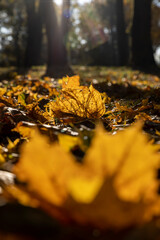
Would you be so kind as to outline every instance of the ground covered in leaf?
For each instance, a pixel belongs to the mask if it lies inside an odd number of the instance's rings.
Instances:
[[[128,69],[74,67],[78,75],[56,79],[46,77],[42,79],[33,74],[24,76],[14,73],[9,80],[2,80],[0,84],[0,203],[1,207],[0,232],[0,239],[110,239],[160,239],[160,226],[159,167],[160,157],[159,153],[160,133],[160,79],[157,75],[146,74]]]

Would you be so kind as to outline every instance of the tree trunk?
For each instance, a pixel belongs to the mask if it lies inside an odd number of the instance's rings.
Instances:
[[[42,35],[42,11],[43,11],[41,2],[39,1],[38,9],[36,9],[36,4],[35,0],[25,0],[27,13],[27,22],[28,34],[26,51],[25,56],[25,62],[24,66],[27,68],[28,68],[34,65],[40,65],[41,63],[41,55]]]
[[[62,11],[61,27],[61,28],[63,39],[64,44],[66,44],[67,40],[70,27],[70,0],[63,0]]]
[[[41,1],[43,5],[43,13],[46,30],[47,39],[48,43],[48,58],[46,75],[53,77],[61,77],[67,74],[71,76],[72,72],[68,64],[67,58],[67,54],[66,49],[63,43],[62,35],[61,34],[61,30],[58,26],[58,24],[55,10],[54,5],[52,0],[46,0],[48,1],[41,0]]]
[[[117,38],[118,56],[118,65],[126,65],[128,60],[128,45],[127,36],[125,30],[125,22],[124,15],[123,0],[116,0],[115,4],[116,12],[116,22]],[[140,1],[142,0],[138,0]]]
[[[134,3],[134,13],[132,31],[132,63],[134,67],[143,68],[141,69],[146,69],[157,66],[155,64],[155,63],[153,55],[152,43],[151,38],[151,8],[152,0],[135,0]]]
[[[115,12],[115,1],[111,0],[106,0],[108,1],[109,11],[109,19],[110,25],[111,37],[112,45],[111,43],[112,48],[111,53],[112,51],[112,63],[114,66],[118,66],[118,54],[117,39],[115,28],[116,27]]]
[[[13,34],[14,38],[14,50],[16,58],[16,67],[18,67],[18,68],[22,66],[23,66],[21,53],[20,44],[19,46],[20,34],[22,21],[21,10],[22,9],[18,8],[16,10],[16,16],[14,24],[15,24],[14,26],[14,30]]]
[[[70,27],[71,22],[70,21],[71,12],[70,11],[70,0],[63,0],[62,10],[61,23],[61,32],[63,43],[67,51],[67,55],[68,63],[70,63],[71,62],[70,57],[70,47],[68,43],[67,45],[68,41],[68,38]]]

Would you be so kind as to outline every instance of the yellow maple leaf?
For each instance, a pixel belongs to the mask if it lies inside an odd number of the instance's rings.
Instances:
[[[6,162],[5,161],[5,160],[4,156],[0,153],[0,163]]]
[[[30,127],[28,126],[23,126],[23,123],[21,122],[19,122],[13,130],[12,128],[12,131],[16,131],[17,132],[21,135],[24,137],[22,138],[29,138],[34,135],[35,130],[36,129],[32,127],[32,123],[31,125],[30,123],[31,126]]]
[[[121,132],[114,136],[107,135],[101,127],[98,128],[91,147],[86,155],[84,160],[85,164],[82,171],[73,179],[75,180],[69,182],[69,186],[71,198],[67,202],[65,206],[69,211],[72,207],[71,216],[79,222],[104,228],[109,227],[114,227],[119,228],[141,223],[145,221],[150,220],[153,215],[157,213],[157,207],[160,214],[159,200],[157,195],[158,183],[156,179],[156,169],[158,169],[159,157],[155,152],[154,147],[147,141],[146,136],[140,133],[141,126],[138,124],[137,126],[129,128],[125,131]]]
[[[78,75],[74,75],[76,76],[68,77],[68,76],[63,78],[62,81],[62,86],[63,90],[65,88],[76,88],[80,86],[80,81],[79,83],[80,77]]]
[[[19,179],[23,182],[27,182],[29,190],[36,192],[43,198],[48,200],[47,201],[57,205],[62,204],[63,200],[67,196],[66,179],[68,179],[71,171],[74,167],[74,161],[71,155],[67,154],[59,145],[55,145],[52,148],[48,143],[46,138],[41,136],[37,131],[34,136],[29,143],[25,144],[22,150],[20,162],[16,165],[14,169]],[[43,183],[42,187],[39,186],[39,182]],[[60,173],[58,178],[57,173]],[[36,165],[36,171],[34,170]],[[63,159],[64,161],[59,160]],[[33,150],[34,147],[34,152]]]
[[[19,94],[18,95],[18,103],[24,106],[26,106],[27,105],[25,101],[25,94],[23,93]]]
[[[138,124],[118,133],[114,136],[107,134],[101,126],[97,127],[91,146],[86,154],[83,165],[75,161],[72,155],[66,152],[57,144],[50,146],[45,138],[37,133],[30,142],[24,145],[21,155],[20,160],[14,168],[14,172],[19,180],[27,183],[27,191],[39,201],[39,205],[55,217],[55,208],[68,219],[74,220],[80,224],[89,224],[95,227],[106,228],[123,228],[148,221],[156,214],[160,214],[160,208],[159,199],[157,195],[158,182],[156,179],[156,173],[159,163],[159,154],[155,152],[155,148],[151,143],[147,141],[146,135],[141,133],[141,123]]]
[[[99,118],[104,115],[105,111],[105,104],[102,98],[100,93],[91,85],[89,88],[84,86],[83,88],[83,86],[76,88],[66,88],[62,89],[62,93],[60,97],[55,102],[51,102],[50,105],[51,108],[54,113],[55,116],[63,116],[63,114],[72,114],[80,117],[87,118]]]
[[[32,207],[39,207],[39,201],[34,198],[28,194],[28,193],[13,185],[11,186],[7,186],[6,189],[3,194],[4,194],[5,197],[9,199],[11,198],[12,200],[12,198],[17,199],[20,201],[18,202],[22,204],[26,206],[30,205],[28,206]]]
[[[12,142],[9,138],[8,140],[8,145],[7,146],[8,150],[10,150],[16,147],[19,142],[20,139],[16,139],[16,140]]]
[[[147,120],[152,121],[152,120],[151,116],[145,113],[145,112],[141,112],[134,117],[136,120],[141,120],[146,121]]]
[[[99,127],[97,129],[95,138],[93,140],[91,148],[88,151],[84,161],[86,165],[94,175],[114,177],[114,185],[116,186],[119,196],[125,200],[139,201],[142,196],[140,194],[149,196],[148,190],[154,186],[156,186],[151,182],[156,182],[154,177],[156,173],[152,173],[151,169],[158,169],[158,166],[160,158],[155,152],[155,148],[148,142],[146,136],[140,132],[141,126],[140,122],[137,125],[129,128],[125,131],[122,131],[112,137],[104,132],[103,128]],[[133,189],[133,191],[130,190]]]
[[[7,91],[6,88],[0,88],[0,96],[3,96],[6,92]]]
[[[75,137],[69,135],[63,134],[58,134],[58,138],[60,146],[67,151],[70,151],[72,147],[77,146],[75,145],[80,145],[82,144],[80,138],[76,136],[73,136]]]

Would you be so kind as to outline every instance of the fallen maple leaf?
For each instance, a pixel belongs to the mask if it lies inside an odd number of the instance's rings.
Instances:
[[[41,136],[37,131],[34,136],[29,143],[24,145],[22,150],[20,162],[16,165],[14,169],[19,179],[23,182],[27,181],[29,190],[35,192],[43,198],[49,202],[53,204],[60,205],[66,197],[67,195],[66,179],[68,179],[71,171],[74,169],[74,161],[71,156],[66,153],[59,145],[50,146],[46,138]],[[39,184],[41,181],[43,184],[41,187]],[[33,165],[36,166],[36,172],[34,167],[33,169]],[[57,173],[59,173],[59,178],[57,174]],[[64,161],[59,160],[63,159]]]
[[[80,81],[79,83],[80,77],[78,75],[74,75],[76,76],[68,77],[68,76],[63,78],[62,81],[62,86],[63,90],[65,88],[76,88],[80,86]]]
[[[70,151],[72,148],[73,147],[77,145],[82,145],[81,141],[79,137],[75,136],[74,137],[69,135],[63,134],[58,134],[58,138],[60,146],[67,151]]]
[[[158,182],[156,179],[156,172],[159,162],[159,154],[155,152],[155,148],[147,139],[145,135],[141,133],[141,123],[136,123],[138,124],[118,133],[114,136],[107,134],[101,126],[97,127],[91,146],[86,154],[83,164],[77,163],[71,154],[65,151],[57,144],[50,146],[45,138],[37,133],[30,142],[25,144],[22,149],[20,160],[13,169],[19,181],[28,183],[24,189],[27,193],[39,202],[39,206],[47,211],[55,217],[62,216],[68,220],[73,220],[80,224],[103,228],[123,228],[149,221],[153,218],[153,216],[160,213],[159,198],[157,194]],[[16,196],[21,202],[21,195]]]
[[[2,97],[6,92],[7,91],[6,88],[0,88],[0,97]]]
[[[54,103],[54,101],[49,104],[49,105],[53,112],[55,117],[61,117],[65,114],[73,114],[73,115],[85,118],[99,118],[104,115],[105,111],[105,99],[102,99],[102,97],[100,93],[91,85],[88,89],[88,87],[82,86],[75,88],[72,87],[68,88],[67,87],[63,88],[60,96]]]
[[[21,122],[19,122],[14,129],[11,130],[17,132],[24,138],[29,138],[33,135],[34,135],[35,130],[32,126],[32,129],[31,127],[23,126],[23,123]],[[31,126],[33,125],[31,124],[30,124]]]

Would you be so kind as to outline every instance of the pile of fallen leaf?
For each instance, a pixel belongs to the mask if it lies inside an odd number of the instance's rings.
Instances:
[[[18,202],[23,205],[44,210],[48,214],[62,223],[70,225],[75,224],[79,226],[90,226],[91,228],[120,230],[130,227],[143,225],[148,222],[159,221],[160,211],[159,182],[158,178],[160,158],[159,152],[160,130],[160,112],[159,89],[148,87],[146,89],[132,88],[120,84],[121,96],[125,90],[125,97],[112,96],[109,87],[117,89],[114,83],[97,84],[88,86],[81,86],[79,76],[65,77],[57,82],[53,79],[47,77],[45,80],[33,79],[30,76],[26,77],[18,76],[13,81],[1,81],[0,97],[0,202],[5,199],[5,203]],[[126,91],[132,93],[127,96]]]

